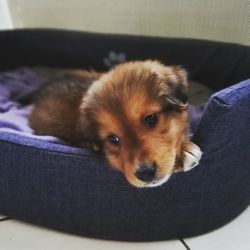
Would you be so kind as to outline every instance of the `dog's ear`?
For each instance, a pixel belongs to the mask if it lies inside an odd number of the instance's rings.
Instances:
[[[168,102],[169,106],[177,110],[184,110],[187,108],[188,102],[188,91],[187,87],[180,82],[178,82],[169,87],[169,93],[166,98],[167,102]]]
[[[187,76],[187,72],[182,67],[178,66],[174,66],[173,69],[174,78],[172,81],[167,78],[166,83],[168,85],[166,89],[165,102],[166,100],[166,108],[169,109],[173,109],[177,111],[179,111],[186,110],[188,105],[188,91]]]
[[[102,151],[102,144],[99,138],[98,132],[98,128],[96,123],[93,117],[93,113],[91,109],[89,108],[82,108],[80,112],[80,116],[78,126],[82,136],[82,146],[90,149],[96,151]]]

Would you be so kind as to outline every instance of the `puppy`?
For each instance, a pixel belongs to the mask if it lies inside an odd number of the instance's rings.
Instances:
[[[174,172],[185,171],[190,169],[198,164],[202,154],[198,146],[189,141],[187,134],[188,130],[188,101],[187,72],[179,66],[168,67],[157,61],[142,61],[128,62],[117,66],[107,73],[101,73],[85,71],[72,71],[68,76],[53,82],[42,89],[38,95],[29,118],[30,125],[34,130],[36,134],[57,136],[69,144],[77,146],[90,146],[95,150],[102,151],[109,163],[116,169],[123,172],[128,182],[137,187],[154,187],[165,183]]]

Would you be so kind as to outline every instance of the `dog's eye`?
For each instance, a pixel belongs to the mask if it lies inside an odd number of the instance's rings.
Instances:
[[[149,128],[151,128],[155,127],[158,121],[158,115],[156,114],[151,114],[142,118],[144,119],[142,120],[144,125]]]
[[[119,137],[117,135],[111,134],[113,135],[109,135],[107,138],[109,141],[110,142],[115,145],[118,145],[120,141]]]

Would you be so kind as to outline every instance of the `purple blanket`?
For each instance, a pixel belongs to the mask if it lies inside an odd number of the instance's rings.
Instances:
[[[28,95],[44,84],[48,80],[45,78],[43,78],[37,74],[33,70],[26,68],[20,68],[16,70],[9,72],[5,72],[0,74],[0,132],[7,132],[17,134],[22,134],[23,136],[32,137],[39,139],[43,139],[47,141],[53,142],[62,143],[59,139],[52,136],[40,136],[34,135],[33,130],[29,127],[28,122],[28,116],[31,109],[32,105],[23,106],[19,102],[20,99]]]
[[[39,74],[34,70],[27,68],[20,68],[16,70],[9,72],[5,72],[0,74],[0,132],[6,132],[18,134],[22,134],[24,136],[31,137],[57,143],[64,143],[58,139],[52,136],[39,136],[35,135],[30,127],[29,127],[27,118],[32,107],[32,105],[25,106],[20,104],[19,100],[24,97],[28,95],[44,84],[47,80],[46,78]],[[190,106],[189,110],[190,124],[190,135],[191,137],[198,125],[204,109],[204,106],[194,107]]]

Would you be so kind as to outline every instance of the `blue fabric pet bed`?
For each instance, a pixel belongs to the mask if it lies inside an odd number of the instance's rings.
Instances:
[[[172,239],[198,235],[220,227],[240,214],[250,203],[250,79],[250,48],[245,46],[187,39],[176,39],[105,35],[57,30],[17,30],[0,32],[0,188],[0,213],[25,221],[63,231],[91,237],[116,240],[137,241],[150,241]],[[44,83],[44,79],[30,69],[34,66],[68,68],[93,68],[97,70],[107,70],[116,63],[126,60],[145,59],[160,59],[164,63],[182,65],[190,72],[190,77],[205,84],[217,92],[211,97],[206,105],[199,108],[190,108],[190,117],[192,140],[199,145],[204,153],[199,165],[190,172],[177,174],[161,187],[146,189],[140,189],[130,186],[121,173],[116,172],[106,164],[102,156],[85,149],[70,147],[54,137],[41,137],[33,135],[26,120],[31,106],[19,101]]]

